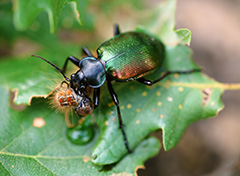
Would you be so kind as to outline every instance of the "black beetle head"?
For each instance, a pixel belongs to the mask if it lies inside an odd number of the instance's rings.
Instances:
[[[84,93],[84,91],[85,91],[88,84],[86,79],[82,71],[80,70],[78,71],[74,74],[71,75],[70,86],[77,94]]]

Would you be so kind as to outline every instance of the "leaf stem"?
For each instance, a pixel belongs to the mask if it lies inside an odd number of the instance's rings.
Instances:
[[[204,89],[205,88],[216,88],[226,90],[240,90],[240,83],[232,83],[234,84],[226,83],[220,83],[216,82],[211,84],[212,83],[190,83],[178,82],[174,82],[168,81],[170,82],[160,83],[158,84],[166,87],[176,86],[194,88]]]
[[[240,83],[232,84],[227,83],[223,83],[222,86],[224,90],[240,90]]]

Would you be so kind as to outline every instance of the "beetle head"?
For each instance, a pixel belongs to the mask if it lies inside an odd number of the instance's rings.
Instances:
[[[70,83],[70,87],[78,94],[80,95],[80,94],[85,92],[86,90],[86,86],[87,88],[88,83],[82,71],[80,70],[75,73],[71,75]]]

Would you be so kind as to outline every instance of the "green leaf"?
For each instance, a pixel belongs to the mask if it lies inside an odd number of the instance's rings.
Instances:
[[[119,99],[124,126],[127,135],[130,148],[133,149],[148,135],[152,132],[162,128],[163,132],[163,142],[165,150],[169,150],[176,145],[189,125],[195,121],[216,115],[223,106],[221,100],[221,95],[223,91],[223,87],[219,87],[220,83],[210,79],[199,72],[182,75],[178,74],[170,75],[162,81],[152,86],[146,86],[136,82],[127,83],[123,84],[119,83],[114,84],[114,89],[118,95]],[[101,127],[101,134],[92,155],[94,156],[93,162],[101,165],[113,163],[117,161],[127,153],[121,133],[118,127],[116,107],[114,105],[106,89],[104,89],[100,106],[95,114],[101,118],[99,124]],[[191,50],[186,46],[179,45],[175,47],[167,47],[166,50],[167,55],[166,56],[164,66],[164,70],[189,70],[196,67],[191,60]],[[160,75],[160,72],[154,76]],[[154,80],[154,78],[149,79]]]
[[[176,13],[176,0],[168,0],[161,3],[154,9],[150,11],[148,11],[144,14],[145,16],[142,20],[141,25],[139,25],[137,29],[139,30],[143,30],[143,29],[150,32],[151,33],[156,35],[167,45],[175,46],[176,45],[181,44],[186,45],[184,44],[190,45],[191,39],[191,32],[187,29],[180,29],[176,31],[175,29],[176,23],[175,17]]]
[[[133,151],[139,145],[141,141],[153,131],[163,129],[163,145],[166,150],[173,148],[178,142],[186,129],[191,123],[201,119],[216,115],[218,111],[222,108],[222,103],[220,99],[224,86],[200,73],[193,73],[182,75],[175,74],[169,76],[157,84],[149,87],[136,82],[122,83],[118,83],[114,84],[114,88],[118,94],[122,116],[130,147]],[[160,38],[166,44],[165,51],[166,56],[162,68],[152,76],[148,78],[153,80],[159,77],[162,71],[173,70],[171,71],[188,70],[198,67],[193,63],[191,50],[186,46],[181,45],[190,42],[191,34],[188,30],[182,29],[175,31],[175,17],[174,19],[176,1],[170,0],[159,6],[153,16],[159,18],[153,23],[149,23],[144,27]],[[27,66],[28,60],[17,61],[13,60],[0,64],[0,81],[10,89],[18,88],[18,97],[15,102],[25,104],[31,100],[31,96],[46,95],[54,88],[53,83],[49,82],[49,77],[56,78],[59,73],[52,68],[42,61],[36,61],[37,65],[29,67]],[[100,129],[100,134],[96,144],[92,153],[92,161],[100,165],[104,165],[117,162],[127,154],[122,135],[118,127],[118,119],[116,109],[105,85],[101,90],[100,106],[91,114],[95,117]],[[64,60],[69,54],[77,53],[77,49],[75,50],[68,46],[66,50],[58,44],[55,49],[47,50],[41,56],[45,57],[58,66],[62,64]],[[152,21],[147,18],[143,21]],[[63,58],[63,50],[65,54]]]
[[[44,11],[48,13],[48,15],[50,26],[50,31],[53,33],[56,27],[59,16],[63,8],[70,2],[77,3],[76,1],[70,0],[61,0],[57,1],[53,0],[40,0],[42,1],[34,0],[15,0],[13,1],[14,5],[13,9],[14,13],[14,23],[17,29],[20,30],[24,30],[28,28],[39,14]],[[77,17],[81,17],[76,9],[76,5],[72,7],[75,8],[75,13],[77,13]]]
[[[9,93],[7,89],[2,86],[0,86],[1,105],[0,110],[1,115],[0,120],[0,171],[2,175],[39,175],[40,172],[43,175],[109,175],[122,173],[133,175],[136,168],[142,165],[145,160],[155,155],[159,151],[160,145],[157,139],[152,137],[143,141],[132,154],[125,157],[117,164],[106,167],[95,165],[90,162],[92,148],[97,139],[98,135],[89,143],[86,145],[74,145],[66,138],[66,127],[63,116],[51,110],[45,100],[41,99],[34,99],[31,106],[20,112],[14,110],[9,107]]]
[[[30,105],[32,97],[47,97],[52,90],[64,80],[61,74],[48,64],[38,58],[34,57],[26,56],[28,57],[22,59],[8,58],[1,62],[0,67],[0,84],[5,86],[11,90],[13,90],[16,92],[16,96],[14,100],[15,104],[25,104]],[[43,52],[38,53],[34,53],[48,59],[56,65],[61,68],[63,66],[65,59],[69,56],[69,52],[70,53],[76,56],[79,51],[79,46],[70,46],[67,48],[63,45],[53,46],[50,50],[46,50]]]
[[[151,87],[145,86],[138,83],[126,83],[123,85],[116,83],[115,89],[119,98],[123,120],[131,150],[134,149],[142,139],[152,132],[159,129],[163,129],[163,143],[165,150],[169,150],[176,145],[189,125],[194,122],[201,119],[216,115],[222,108],[221,96],[223,92],[223,86],[219,83],[199,73],[194,73],[186,75],[170,75],[161,82]],[[153,80],[158,78],[162,71],[177,71],[190,70],[197,67],[193,62],[191,50],[183,44],[190,44],[191,36],[191,32],[186,29],[175,30],[175,16],[176,0],[170,0],[162,3],[148,17],[144,18],[144,25],[136,29],[158,36],[166,45],[165,55],[163,67],[149,79]],[[106,104],[110,106],[113,105],[111,98],[106,95],[102,95],[104,96],[101,103],[98,114],[99,117],[106,117],[99,123],[101,127],[101,134],[93,152],[93,162],[99,164],[107,164],[116,162],[127,153],[120,130],[118,128],[118,124],[116,123],[117,115],[115,106],[110,107],[106,107]]]

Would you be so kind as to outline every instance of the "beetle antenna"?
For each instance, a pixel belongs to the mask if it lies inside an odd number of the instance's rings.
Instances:
[[[62,74],[66,81],[70,81],[70,79],[66,77],[62,70],[55,65],[49,61],[45,59],[40,56],[36,55],[30,55],[33,57],[37,57],[43,60],[52,66],[56,69]]]

